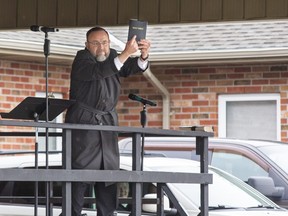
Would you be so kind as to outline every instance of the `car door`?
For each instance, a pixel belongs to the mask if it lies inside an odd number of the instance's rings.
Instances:
[[[275,187],[282,187],[286,192],[281,198],[269,197],[271,199],[279,205],[283,207],[288,208],[288,204],[287,193],[288,187],[281,177],[277,173],[269,163],[252,149],[241,146],[238,146],[226,143],[222,145],[213,145],[209,147],[211,154],[211,159],[210,164],[223,170],[239,178],[247,183],[249,178],[257,176],[266,177],[272,178],[275,185]]]

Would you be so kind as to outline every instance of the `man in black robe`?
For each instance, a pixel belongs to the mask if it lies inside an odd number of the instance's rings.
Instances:
[[[148,66],[148,59],[150,44],[149,40],[142,40],[137,43],[135,35],[131,40],[127,42],[123,52],[118,55],[116,51],[110,47],[109,33],[101,27],[94,27],[86,33],[85,49],[78,51],[76,56],[72,65],[70,89],[70,99],[76,100],[76,103],[68,109],[66,116],[66,122],[70,123],[100,125],[118,125],[118,121],[117,114],[115,110],[120,92],[120,77],[126,77],[135,73],[145,71]],[[84,130],[72,130],[72,169],[111,170],[119,170],[119,153],[117,132]],[[110,183],[96,182],[94,186],[96,197],[97,216],[108,216],[113,215],[118,203],[117,200],[117,184]],[[72,210],[73,216],[80,216],[84,201],[84,194],[88,184],[83,182],[72,183]],[[131,57],[139,48],[141,53],[140,57]]]

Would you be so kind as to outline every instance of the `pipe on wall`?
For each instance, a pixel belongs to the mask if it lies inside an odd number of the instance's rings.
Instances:
[[[170,95],[167,89],[163,85],[155,76],[152,72],[150,68],[150,66],[143,74],[146,79],[161,93],[163,105],[162,110],[162,125],[163,129],[169,129],[170,127]]]

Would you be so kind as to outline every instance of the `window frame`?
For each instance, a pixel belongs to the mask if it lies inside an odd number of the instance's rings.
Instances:
[[[226,138],[227,127],[226,123],[227,119],[226,120],[227,115],[226,112],[227,102],[251,101],[276,101],[276,133],[277,141],[281,141],[281,106],[280,99],[281,101],[280,93],[262,93],[260,94],[227,94],[219,95],[218,98],[218,137],[221,137]]]

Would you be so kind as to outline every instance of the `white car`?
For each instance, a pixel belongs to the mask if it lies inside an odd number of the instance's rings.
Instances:
[[[208,164],[225,171],[237,177],[243,181],[249,184],[256,189],[272,200],[281,207],[288,209],[288,156],[287,158],[288,147],[287,143],[275,141],[255,140],[248,140],[224,138],[216,138],[209,138],[208,151]],[[195,138],[191,137],[146,137],[144,146],[145,154],[160,154],[166,157],[191,159],[199,161],[199,155],[196,154]],[[121,153],[132,153],[132,140],[129,138],[124,138],[119,143],[119,148]]]
[[[263,195],[239,179],[225,172],[213,167],[209,167],[209,173],[213,174],[213,184],[209,184],[209,216],[259,216],[267,215],[272,216],[288,216],[288,211],[280,207]],[[160,157],[148,157],[144,159],[144,170],[149,171],[188,172],[199,173],[200,167],[199,162],[183,159],[179,159]],[[197,184],[176,184],[167,184],[170,189],[188,216],[197,216],[200,211],[200,186]],[[28,195],[33,196],[33,183],[25,182],[16,182],[0,182],[0,198],[10,193],[11,195],[18,196]],[[34,215],[34,209],[32,204],[0,203],[0,216],[27,216]],[[31,168],[34,164],[34,155],[28,156],[0,156],[0,168]],[[149,183],[144,183],[143,187],[144,197],[155,197],[155,184]],[[131,170],[132,164],[132,160],[130,156],[120,156],[120,165],[122,170]],[[150,204],[142,204],[143,215],[156,215],[156,205]],[[61,155],[57,154],[49,156],[49,165],[58,168],[61,166]],[[164,202],[165,210],[171,215],[175,212],[173,207],[169,201],[169,197],[165,196]],[[129,206],[126,205],[118,211],[118,216],[130,215]],[[96,215],[95,210],[91,209],[86,210],[82,212],[89,216]],[[57,191],[61,191],[61,184],[55,183],[53,188],[55,192],[56,197]],[[124,194],[129,195],[131,184],[125,183],[120,183],[126,185]],[[46,158],[39,154],[39,166],[44,166],[43,162]],[[61,208],[56,206],[52,215],[59,215]],[[43,208],[39,208],[38,215],[41,216],[46,214]],[[39,188],[43,187],[40,183]]]

